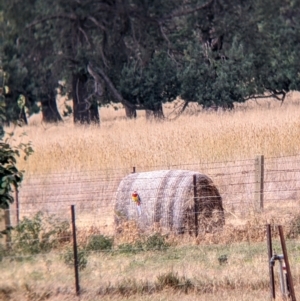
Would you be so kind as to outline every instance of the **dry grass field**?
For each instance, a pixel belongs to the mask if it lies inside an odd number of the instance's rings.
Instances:
[[[19,130],[25,131],[32,142],[35,152],[27,162],[20,162],[20,166],[29,174],[36,173],[71,171],[82,171],[123,168],[154,166],[163,166],[176,165],[200,162],[216,162],[252,158],[258,154],[263,154],[268,157],[294,155],[299,153],[300,137],[300,122],[299,118],[300,104],[300,95],[295,92],[288,96],[284,103],[272,100],[267,100],[239,105],[233,112],[204,112],[194,106],[179,118],[173,121],[168,119],[162,122],[147,121],[141,113],[136,120],[126,120],[124,110],[120,109],[116,111],[112,108],[101,108],[100,113],[102,122],[100,127],[96,126],[81,127],[73,125],[71,120],[67,120],[61,125],[45,125],[40,122],[39,116],[30,118],[30,125]],[[166,117],[172,110],[172,105],[167,105],[165,109]]]
[[[198,240],[192,239],[172,241],[172,248],[162,252],[145,252],[134,254],[123,254],[103,253],[90,254],[87,268],[80,273],[83,292],[80,301],[107,300],[157,301],[180,300],[186,301],[199,300],[265,300],[269,299],[267,253],[264,238],[264,226],[266,222],[281,223],[289,230],[289,221],[299,213],[300,190],[297,185],[299,174],[300,156],[300,94],[296,92],[289,94],[284,104],[272,100],[251,101],[245,104],[237,105],[235,110],[230,112],[207,112],[192,104],[180,118],[174,119],[174,105],[168,104],[163,108],[167,117],[165,121],[146,120],[143,112],[138,112],[137,120],[126,120],[124,109],[100,108],[101,126],[75,126],[69,118],[59,125],[46,125],[41,123],[40,116],[31,116],[29,126],[16,130],[28,134],[14,142],[31,141],[35,152],[27,161],[20,160],[19,165],[25,172],[24,182],[20,192],[20,200],[27,204],[23,209],[24,215],[37,207],[49,213],[65,212],[69,215],[69,209],[61,206],[71,204],[77,200],[79,237],[83,242],[89,231],[113,235],[113,213],[112,194],[122,177],[132,171],[132,167],[142,170],[177,168],[202,168],[201,172],[209,175],[220,189],[226,213],[226,226],[222,235],[207,235]],[[40,300],[62,301],[75,300],[73,271],[62,263],[61,254],[65,251],[61,249],[46,255],[39,255],[20,261],[7,259],[0,263],[0,300]],[[270,158],[267,169],[289,168],[293,170],[293,179],[284,183],[284,187],[278,192],[279,182],[288,179],[286,174],[269,173],[266,178],[266,197],[265,212],[254,215],[249,199],[253,199],[251,181],[254,158],[258,153]],[[296,239],[288,242],[297,294],[299,299],[300,271],[299,248]],[[228,264],[219,265],[218,257],[224,254],[228,255]],[[100,199],[98,193],[109,190],[111,194],[104,193]],[[277,202],[278,198],[286,201],[282,203]],[[89,200],[88,206],[81,200]],[[231,162],[238,162],[236,167]],[[97,182],[93,182],[97,174]]]

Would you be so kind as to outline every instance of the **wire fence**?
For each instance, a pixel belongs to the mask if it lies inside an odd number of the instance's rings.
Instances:
[[[264,158],[260,161],[262,156],[253,159],[211,163],[201,163],[150,167],[141,169],[137,166],[126,169],[96,170],[72,173],[44,174],[25,176],[22,186],[16,194],[17,200],[3,216],[6,228],[14,227],[13,234],[5,240],[6,249],[1,256],[3,269],[10,266],[14,272],[24,277],[22,270],[26,267],[32,280],[42,278],[45,282],[54,277],[60,288],[73,290],[74,276],[72,266],[79,266],[80,287],[99,295],[125,291],[133,293],[139,290],[150,292],[167,283],[166,277],[173,278],[176,288],[201,292],[216,290],[216,284],[219,288],[226,287],[225,274],[217,281],[213,273],[203,273],[203,268],[218,269],[229,263],[249,270],[248,261],[252,263],[250,271],[258,274],[263,287],[268,285],[268,271],[261,263],[267,257],[264,243],[266,219],[277,222],[297,215],[300,197],[300,156]],[[292,227],[286,229],[289,237],[288,245],[292,266],[297,269],[295,283],[300,283],[299,249],[295,238],[297,234]],[[246,287],[247,277],[238,271],[230,271],[236,287]],[[139,205],[131,199],[134,189],[138,191],[141,201]],[[76,238],[77,259],[74,258],[74,234]],[[264,217],[260,220],[253,218],[256,212]],[[9,272],[4,272],[1,277],[9,277]],[[70,231],[73,223],[77,233]],[[75,288],[79,292],[79,278]],[[69,209],[74,208],[74,217]],[[263,167],[257,163],[263,162]]]
[[[114,211],[114,203],[116,199],[116,193],[122,179],[134,172],[138,173],[161,170],[185,170],[203,174],[209,177],[220,192],[224,210],[244,217],[257,209],[257,193],[263,193],[257,190],[256,168],[256,159],[211,163],[201,163],[151,167],[140,169],[136,167],[125,169],[95,170],[80,172],[49,174],[43,174],[28,176],[26,175],[18,196],[18,209],[14,205],[11,209],[11,223],[16,224],[16,210],[19,210],[19,218],[34,214],[39,211],[48,212],[56,211],[58,205],[61,211],[71,205],[76,205],[77,210],[90,210],[91,214],[96,215],[100,212]],[[263,197],[263,208],[272,207],[275,202],[298,206],[300,184],[298,180],[300,175],[300,156],[290,156],[292,157],[265,158],[264,162]],[[171,185],[163,188],[166,195],[171,193],[177,188]],[[152,177],[151,182],[162,180]],[[129,200],[132,191],[128,190],[127,194]]]

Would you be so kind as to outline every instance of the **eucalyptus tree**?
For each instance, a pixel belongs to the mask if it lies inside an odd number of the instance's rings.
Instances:
[[[47,28],[26,29],[26,24],[40,13],[39,1],[32,0],[27,2],[16,0],[12,0],[7,3],[3,12],[3,20],[2,24],[3,41],[1,50],[4,70],[7,77],[7,84],[9,91],[6,96],[7,104],[6,113],[10,120],[15,120],[20,117],[15,113],[19,111],[17,101],[21,94],[25,99],[25,104],[22,115],[22,119],[26,122],[25,107],[29,115],[39,112],[41,107],[44,122],[56,122],[62,120],[58,111],[56,103],[56,89],[58,86],[58,78],[53,67],[54,63],[52,55],[52,46],[51,35],[45,34]]]
[[[18,189],[23,179],[23,171],[19,170],[17,166],[17,157],[20,156],[21,152],[24,152],[25,158],[33,152],[30,143],[22,143],[18,145],[12,145],[10,138],[14,136],[14,132],[10,130],[9,132],[5,131],[5,127],[12,117],[13,116],[7,113],[7,107],[10,102],[6,99],[6,95],[9,94],[9,88],[7,85],[7,75],[3,68],[2,59],[2,52],[0,58],[0,209],[7,210],[14,200],[12,193],[14,189]],[[8,228],[0,232],[0,236],[3,234],[7,235],[10,229]],[[19,98],[19,112],[22,112],[23,105]],[[2,23],[2,7],[0,4],[0,23]],[[0,42],[2,45],[4,36],[2,31],[2,35],[0,32]],[[6,211],[5,218],[9,216]]]
[[[258,18],[258,28],[260,39],[255,40],[255,46],[258,51],[255,53],[257,54],[255,64],[256,69],[255,78],[256,85],[261,88],[261,92],[266,92],[275,97],[282,102],[289,91],[300,89],[300,62],[298,56],[300,49],[299,39],[300,33],[300,0],[294,0],[282,1],[274,0],[276,1],[257,2]]]
[[[272,97],[283,101],[287,92],[292,90],[299,89],[299,62],[296,55],[299,51],[299,44],[296,39],[299,34],[299,1],[273,1],[239,0],[235,1],[217,0],[212,2],[205,9],[189,16],[187,22],[194,24],[194,39],[191,39],[191,45],[187,45],[183,71],[180,78],[182,85],[181,96],[188,101],[194,99],[204,106],[214,105],[232,108],[235,102],[243,102],[251,98],[259,98]]]
[[[128,0],[54,0],[30,0],[26,5],[20,0],[11,0],[7,10],[7,19],[12,33],[7,40],[11,49],[7,52],[11,57],[5,60],[8,71],[13,61],[20,74],[13,78],[18,83],[10,84],[18,94],[23,93],[26,97],[28,107],[33,111],[39,98],[46,120],[55,110],[55,92],[59,78],[64,81],[64,89],[73,100],[74,122],[87,123],[100,121],[98,107],[114,101],[124,104],[129,117],[136,117],[136,110],[151,110],[155,116],[162,117],[162,103],[174,100],[178,95],[186,101],[183,110],[190,101],[196,101],[205,107],[218,106],[232,108],[235,102],[242,102],[250,98],[270,96],[283,100],[287,92],[299,88],[299,63],[297,59],[299,28],[299,0],[276,1],[240,0],[170,0],[166,1]],[[15,72],[11,66],[10,74]],[[21,91],[16,88],[25,86]]]

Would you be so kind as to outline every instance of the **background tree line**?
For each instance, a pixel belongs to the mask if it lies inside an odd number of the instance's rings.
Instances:
[[[57,108],[56,99],[58,89],[73,101],[73,117],[75,123],[100,123],[99,107],[111,103],[123,103],[128,117],[135,118],[137,110],[146,110],[158,118],[163,118],[162,104],[173,101],[178,95],[184,100],[182,112],[190,101],[197,102],[204,107],[216,107],[233,108],[235,102],[243,102],[250,98],[274,97],[283,102],[287,92],[300,89],[299,60],[297,56],[300,48],[298,39],[300,35],[300,0],[134,0],[0,0],[1,51],[0,61],[5,89],[2,94],[6,124],[21,118],[26,122],[25,107],[28,115],[41,111],[45,122],[58,122],[62,120]],[[20,94],[25,104],[20,113]]]

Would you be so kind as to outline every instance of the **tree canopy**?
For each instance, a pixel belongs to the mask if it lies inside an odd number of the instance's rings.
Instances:
[[[14,199],[11,193],[13,189],[17,189],[21,182],[23,177],[22,171],[19,171],[17,167],[17,162],[16,158],[19,156],[22,149],[25,150],[25,153],[30,154],[32,151],[30,144],[23,144],[15,147],[10,144],[10,139],[13,135],[13,132],[5,133],[4,126],[3,126],[6,120],[5,112],[6,110],[6,104],[4,94],[7,87],[5,84],[5,79],[3,70],[0,64],[0,209],[8,209],[10,204],[12,203]],[[22,105],[19,100],[20,107]]]
[[[25,96],[27,112],[31,115],[41,109],[45,122],[56,122],[61,120],[56,105],[55,99],[60,80],[64,82],[62,89],[73,101],[73,112],[74,122],[85,123],[100,122],[98,107],[113,102],[120,102],[125,106],[128,117],[136,117],[136,110],[151,110],[155,116],[162,117],[162,103],[171,102],[179,95],[185,102],[185,106],[193,100],[205,107],[218,106],[226,108],[233,108],[235,102],[243,102],[250,98],[271,96],[283,101],[286,94],[292,90],[298,90],[300,85],[299,64],[297,57],[299,46],[297,39],[300,33],[299,18],[300,0],[268,0],[264,1],[254,0],[169,0],[165,1],[129,0],[32,0],[28,1],[14,0],[8,1],[0,0],[2,39],[1,51],[4,70],[8,76],[8,84],[10,91],[6,96],[6,113],[8,120],[18,119],[17,100],[20,94]]]

